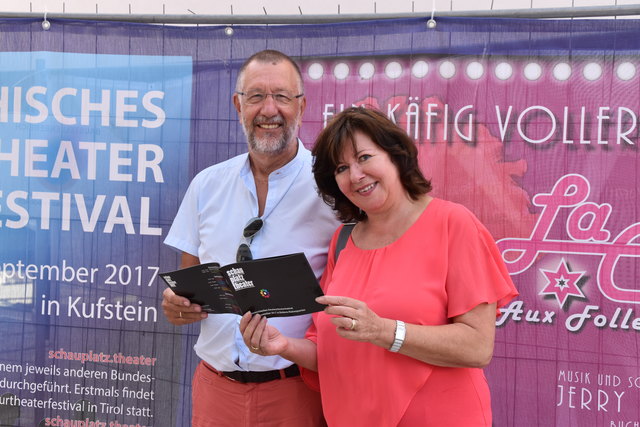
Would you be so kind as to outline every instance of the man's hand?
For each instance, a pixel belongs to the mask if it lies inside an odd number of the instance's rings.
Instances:
[[[240,323],[240,329],[244,341],[247,346],[253,353],[265,356],[274,355],[278,355],[285,351],[289,343],[287,337],[283,336],[276,328],[267,323],[267,318],[258,314],[252,315],[249,311],[242,316]]]
[[[208,317],[207,313],[203,312],[201,306],[197,304],[192,304],[187,298],[177,295],[168,287],[163,293],[162,309],[168,321],[176,326],[180,326],[196,322]]]

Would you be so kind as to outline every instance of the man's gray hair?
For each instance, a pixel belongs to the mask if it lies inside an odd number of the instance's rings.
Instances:
[[[240,84],[245,70],[250,63],[255,62],[267,63],[270,62],[274,65],[284,61],[290,63],[293,67],[298,78],[300,92],[304,92],[302,73],[297,63],[291,58],[282,52],[275,50],[263,50],[255,53],[246,60],[241,67],[238,73],[236,85],[236,90],[238,91],[242,90]]]

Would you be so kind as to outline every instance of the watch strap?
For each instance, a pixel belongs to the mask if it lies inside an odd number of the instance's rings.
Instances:
[[[402,346],[404,342],[406,334],[406,327],[405,322],[400,320],[396,320],[396,324],[394,341],[392,345],[389,349],[389,351],[394,352],[398,352]]]

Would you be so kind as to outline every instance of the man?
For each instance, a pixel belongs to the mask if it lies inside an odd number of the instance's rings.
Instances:
[[[296,137],[306,105],[300,70],[292,59],[277,51],[267,50],[256,53],[245,62],[239,72],[233,101],[248,141],[248,153],[207,168],[196,176],[189,187],[165,242],[182,252],[182,267],[208,262],[216,262],[225,265],[236,261],[241,243],[248,244],[248,250],[254,258],[259,258],[297,252],[304,252],[318,278],[324,269],[329,241],[338,224],[332,211],[317,195],[311,169],[311,154]],[[302,382],[297,366],[279,357],[261,357],[251,353],[244,343],[238,327],[241,317],[233,314],[206,314],[196,305],[166,289],[163,295],[163,310],[169,321],[177,326],[201,321],[201,331],[194,349],[201,360],[192,379],[192,426],[309,426],[324,425],[318,393],[310,389]],[[311,321],[310,315],[270,319],[286,335],[303,336]],[[248,238],[242,237],[245,226],[254,235]],[[258,216],[262,221],[250,221]]]

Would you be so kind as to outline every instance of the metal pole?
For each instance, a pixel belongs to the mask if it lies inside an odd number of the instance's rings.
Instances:
[[[347,14],[325,15],[210,15],[118,14],[62,13],[47,13],[47,19],[63,19],[134,22],[141,23],[172,24],[205,24],[216,25],[249,24],[255,25],[270,24],[308,24],[397,19],[404,18],[427,18],[427,13],[409,13],[381,14]],[[474,17],[497,18],[527,18],[531,19],[552,18],[600,17],[640,15],[640,4],[630,5],[582,7],[487,10],[457,11],[443,11],[435,13],[435,17]],[[32,12],[0,12],[0,18],[41,18],[44,13]]]

